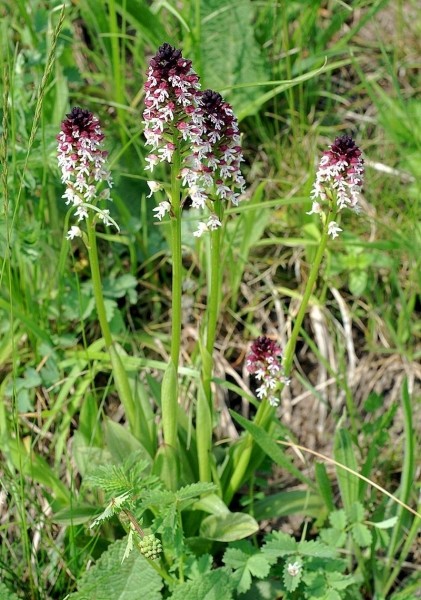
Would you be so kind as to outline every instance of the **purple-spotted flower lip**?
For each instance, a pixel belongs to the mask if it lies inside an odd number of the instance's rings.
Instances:
[[[285,376],[282,361],[282,350],[279,344],[266,336],[259,336],[253,343],[246,359],[246,366],[248,371],[256,377],[260,384],[256,391],[257,397],[261,400],[267,399],[272,406],[279,406],[279,395],[277,393],[282,385],[289,385],[289,380]]]

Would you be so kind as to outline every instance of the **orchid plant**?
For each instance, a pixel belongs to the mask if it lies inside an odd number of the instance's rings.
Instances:
[[[231,106],[215,90],[201,90],[199,77],[180,50],[165,42],[150,60],[145,85],[144,133],[150,152],[146,158],[145,171],[154,172],[158,165],[169,163],[171,182],[148,180],[149,197],[156,193],[167,195],[153,210],[157,221],[170,221],[172,262],[172,311],[171,356],[162,384],[161,411],[163,442],[157,454],[162,476],[168,488],[177,489],[180,484],[179,405],[178,377],[180,357],[182,281],[182,243],[181,232],[182,212],[187,200],[205,216],[198,223],[194,236],[210,235],[210,257],[205,324],[201,344],[201,374],[196,403],[195,436],[199,480],[217,484],[227,505],[247,478],[251,464],[256,465],[254,442],[249,432],[234,447],[230,460],[218,472],[213,455],[212,442],[215,411],[212,392],[213,356],[221,293],[221,241],[223,236],[225,207],[230,203],[235,206],[244,197],[245,181],[240,169],[243,160],[238,123]],[[124,405],[132,431],[147,437],[147,429],[138,424],[144,417],[133,399],[126,371],[112,338],[106,317],[102,293],[95,230],[97,223],[119,227],[101,203],[109,200],[112,178],[106,165],[107,153],[103,147],[104,137],[98,120],[89,110],[74,108],[63,122],[58,139],[58,160],[66,190],[63,197],[78,220],[66,234],[69,240],[82,236],[89,253],[96,304],[105,345],[110,355],[117,390]],[[364,170],[361,152],[350,136],[337,138],[322,156],[311,195],[312,207],[309,213],[319,215],[322,223],[321,237],[302,297],[301,303],[288,344],[283,351],[276,341],[262,335],[252,344],[246,365],[259,384],[256,391],[258,407],[254,420],[255,425],[268,429],[280,401],[283,387],[289,383],[296,344],[329,237],[336,238],[342,230],[338,224],[339,214],[346,206],[357,211]],[[151,447],[143,438],[144,447]]]

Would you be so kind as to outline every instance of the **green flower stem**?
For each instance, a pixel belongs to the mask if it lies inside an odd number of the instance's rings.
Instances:
[[[132,431],[137,432],[136,414],[135,407],[128,378],[120,357],[115,348],[107,319],[101,281],[95,227],[95,216],[89,215],[87,223],[88,239],[88,249],[93,289],[97,312],[101,330],[108,353],[109,352],[115,384],[120,399],[125,409],[126,415]]]
[[[286,378],[290,373],[293,361],[297,341],[304,317],[306,313],[309,300],[318,275],[321,262],[327,245],[328,237],[328,225],[331,220],[335,220],[328,218],[323,229],[322,235],[309,275],[299,309],[290,338],[285,349],[283,364]]]
[[[164,442],[175,450],[178,445],[178,417],[178,376],[181,336],[182,302],[182,258],[181,235],[181,214],[180,181],[179,177],[181,160],[179,150],[174,150],[171,171],[171,239],[172,261],[172,291],[171,360],[164,377],[161,402]]]
[[[179,177],[181,161],[179,151],[175,150],[173,155],[173,159],[171,171],[171,204],[172,208],[171,221],[172,267],[172,326],[171,349],[171,358],[178,374],[181,336],[181,311],[182,289],[182,259],[181,236],[181,213],[180,190],[180,181]]]
[[[314,285],[316,281],[320,266],[326,247],[328,239],[328,223],[335,218],[329,215],[324,225],[320,242],[308,278],[298,314],[296,318],[291,336],[284,353],[284,363],[285,376],[289,375],[292,366],[297,340],[307,308]],[[235,493],[242,484],[248,469],[253,449],[253,437],[248,433],[239,444],[236,454],[239,458],[231,477],[223,500],[229,505]],[[271,421],[275,410],[266,399],[259,406],[255,416],[254,423],[262,428],[266,429]],[[277,392],[280,394],[284,386],[282,384]]]
[[[198,394],[197,406],[196,436],[200,481],[212,481],[210,456],[212,447],[213,413],[213,403],[211,385],[213,370],[213,353],[220,306],[221,278],[221,259],[220,252],[221,246],[222,226],[210,233],[211,254],[210,267],[210,275],[208,286],[207,317],[204,346],[202,352],[201,387]],[[214,200],[214,212],[222,223],[223,215],[223,208],[221,200]]]
[[[209,401],[210,406],[212,409],[211,384],[213,365],[213,360],[212,360],[218,320],[220,303],[221,287],[221,258],[220,253],[221,243],[222,227],[220,227],[210,233],[211,253],[211,270],[208,297],[206,336],[206,358],[208,359],[203,362],[202,375],[205,393]],[[214,205],[215,213],[222,224],[223,214],[223,208],[220,200],[215,200]]]
[[[171,577],[165,569],[157,563],[157,561],[149,558],[145,558],[138,547],[137,548],[138,550],[143,557],[149,564],[161,577],[163,579],[169,584],[172,589],[178,582],[175,578]]]
[[[239,457],[234,467],[234,470],[228,483],[226,491],[224,495],[224,502],[229,505],[235,493],[239,488],[243,482],[251,459],[253,448],[253,438],[248,432],[243,439],[239,443],[235,453],[235,457]],[[260,403],[254,419],[255,424],[266,429],[272,418],[275,410],[266,399]]]

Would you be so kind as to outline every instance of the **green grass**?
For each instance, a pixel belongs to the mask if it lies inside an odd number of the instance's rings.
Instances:
[[[164,40],[182,48],[202,77],[203,86],[218,89],[234,107],[243,137],[248,200],[229,210],[221,257],[223,284],[217,336],[217,395],[225,420],[214,429],[215,464],[222,465],[235,431],[243,431],[227,409],[238,411],[251,393],[243,368],[248,342],[264,332],[287,343],[319,241],[317,218],[306,215],[319,155],[338,134],[351,133],[365,152],[366,178],[361,214],[344,214],[342,236],[330,244],[309,306],[297,350],[292,385],[270,434],[319,450],[376,482],[418,513],[414,469],[419,432],[421,331],[420,327],[421,251],[420,206],[421,106],[417,65],[420,32],[415,1],[359,0],[353,3],[316,1],[255,2],[218,0],[177,3],[82,0],[62,8],[60,2],[4,2],[1,7],[0,265],[0,598],[60,599],[73,592],[86,569],[125,530],[114,520],[99,531],[87,527],[104,504],[104,493],[85,483],[91,465],[121,464],[134,451],[147,460],[161,433],[154,425],[160,412],[161,382],[171,349],[171,266],[169,227],[153,220],[154,199],[148,195],[142,120],[143,88],[148,61]],[[362,549],[349,537],[345,549],[350,573],[359,568],[365,581],[362,593],[398,600],[408,577],[408,599],[419,571],[413,551],[419,520],[390,498],[338,470],[325,472],[292,454],[283,455],[255,424],[248,428],[264,452],[256,453],[256,484],[236,495],[232,510],[250,506],[266,495],[266,510],[275,529],[286,512],[276,510],[275,494],[300,491],[292,510],[301,515],[306,502],[323,507],[313,529],[322,528],[334,501],[351,513],[357,500],[363,504],[369,521],[398,517],[392,531],[372,530],[377,548],[363,570]],[[101,231],[98,242],[104,294],[112,336],[122,350],[132,392],[145,415],[151,446],[142,445],[140,432],[128,433],[96,315],[87,251],[83,244],[64,240],[70,216],[61,197],[64,191],[56,161],[56,136],[66,112],[76,105],[93,110],[102,122],[114,180],[112,212],[122,231]],[[203,329],[210,258],[208,244],[193,238],[193,212],[183,218],[183,312],[180,435],[184,445],[183,476],[189,482],[197,480],[195,413],[200,367],[199,334]],[[197,535],[198,523],[188,510],[180,519],[191,537]],[[282,466],[284,475],[271,471],[272,462]],[[200,551],[212,552],[210,543],[201,541]],[[271,472],[270,486],[258,477]],[[374,555],[389,574],[382,576]],[[302,522],[293,533],[302,535]],[[156,176],[165,181],[164,168]]]

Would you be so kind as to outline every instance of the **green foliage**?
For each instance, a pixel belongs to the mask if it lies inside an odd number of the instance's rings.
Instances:
[[[223,560],[225,565],[229,567],[233,570],[233,577],[236,582],[236,588],[239,593],[244,593],[250,589],[252,582],[252,577],[256,577],[260,579],[265,579],[269,573],[272,562],[248,542],[238,542],[235,546],[228,549],[224,554]]]
[[[136,600],[139,596],[139,590],[142,590],[142,595],[151,600],[157,600],[161,599],[162,580],[141,554],[133,552],[127,559],[123,561],[125,546],[124,539],[111,545],[109,549],[104,553],[94,566],[83,575],[78,584],[78,590],[69,596],[69,600],[83,600],[88,597],[94,600]]]
[[[421,521],[405,505],[420,511],[416,485],[418,409],[417,387],[403,383],[401,401],[396,393],[404,372],[417,375],[420,352],[420,102],[417,95],[415,3],[380,0],[345,2],[220,0],[178,3],[84,0],[61,7],[61,2],[20,1],[1,5],[0,51],[0,434],[1,464],[0,599],[58,600],[64,598],[165,598],[201,600],[297,598],[415,600],[421,580],[409,567]],[[141,122],[144,76],[148,60],[164,40],[181,47],[207,86],[220,90],[239,116],[246,160],[242,168],[248,182],[247,201],[226,210],[221,249],[220,308],[215,352],[200,349],[208,316],[209,243],[192,237],[193,210],[183,210],[183,302],[182,367],[177,375],[169,359],[171,263],[168,225],[154,222],[147,190]],[[330,245],[309,303],[319,306],[327,322],[328,357],[313,342],[308,316],[304,318],[289,402],[275,415],[256,423],[254,410],[261,406],[241,371],[249,340],[264,332],[288,336],[321,237],[317,221],[306,215],[317,156],[340,131],[355,134],[365,153],[367,176],[361,215],[344,217],[342,236]],[[103,124],[115,183],[110,213],[121,225],[120,235],[98,230],[98,244],[106,318],[113,336],[113,357],[118,356],[129,382],[124,394],[111,377],[112,361],[99,329],[85,245],[63,239],[69,218],[56,163],[56,137],[63,115],[75,104],[96,111]],[[276,442],[297,439],[311,448],[323,428],[323,453],[339,462],[334,473],[327,462],[311,465]],[[211,386],[219,389],[208,404],[199,380],[200,360],[219,365]],[[335,386],[326,420],[313,427],[307,414]],[[248,466],[227,504],[223,501],[234,470],[250,450]],[[203,399],[211,448],[197,437],[198,403]],[[288,516],[300,516],[293,536],[276,530]],[[347,309],[339,315],[331,290],[339,292]],[[331,377],[322,391],[318,381],[320,364]],[[198,454],[204,449],[207,470],[199,475]],[[372,480],[397,497],[401,506],[366,480]],[[127,397],[134,396],[131,423],[122,407],[132,406]],[[364,398],[365,375],[370,367],[370,389]],[[353,344],[361,364],[351,368]],[[160,181],[166,178],[161,164],[153,174]],[[161,444],[163,429],[175,446]],[[376,354],[376,367],[363,361]],[[300,384],[307,386],[307,397],[301,396]]]
[[[198,49],[200,70],[205,87],[222,91],[229,90],[228,97],[237,113],[241,113],[245,116],[255,113],[258,107],[256,103],[260,94],[259,84],[266,83],[269,78],[267,66],[260,48],[255,39],[253,24],[255,17],[256,9],[251,0],[240,0],[234,3],[228,3],[224,0],[210,0],[200,2],[201,10],[201,24],[199,45]],[[244,56],[249,57],[245,61]]]
[[[221,568],[204,574],[197,578],[186,582],[178,587],[170,597],[170,600],[232,600],[233,596],[233,583],[228,571]]]
[[[6,585],[2,582],[0,582],[0,600],[18,600],[18,596],[9,590]]]

